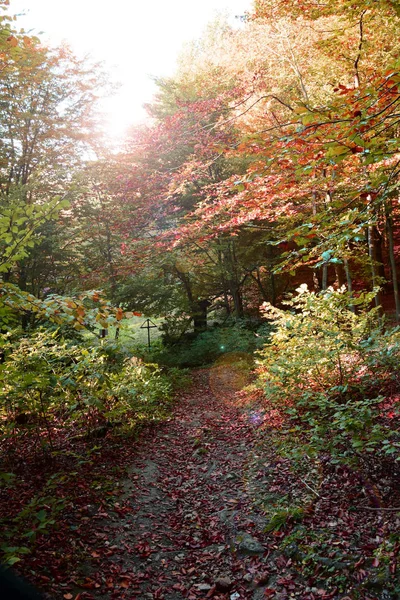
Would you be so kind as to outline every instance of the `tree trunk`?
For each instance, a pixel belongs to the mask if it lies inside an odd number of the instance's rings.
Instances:
[[[352,280],[348,262],[347,258],[344,258],[344,269],[346,277],[347,285],[348,292],[351,297],[353,293],[352,283]],[[355,307],[353,303],[350,303],[350,308],[353,313],[355,313]]]
[[[242,318],[244,314],[243,307],[243,303],[238,274],[238,266],[234,243],[230,241],[226,254],[226,262],[228,263],[229,275],[228,285],[230,294],[232,298],[234,309],[234,314],[236,319]]]
[[[236,282],[231,282],[231,293],[233,301],[235,318],[238,319],[243,318],[244,315],[243,302],[242,296],[239,287]]]
[[[320,285],[317,273],[314,269],[313,272],[312,276],[313,282],[314,292],[318,293],[321,290]]]
[[[376,268],[377,275],[379,280],[386,280],[384,265],[383,252],[383,237],[380,233],[376,227],[374,229],[375,236],[376,258],[377,263]],[[380,284],[384,286],[385,288],[385,284]]]
[[[227,284],[225,276],[225,272],[224,268],[223,257],[221,249],[218,249],[218,262],[220,270],[221,276],[221,281],[223,292],[224,299],[224,303],[228,317],[230,314],[230,306],[229,302]]]
[[[400,302],[398,282],[396,261],[394,251],[393,219],[392,216],[392,206],[390,200],[389,202],[385,201],[385,206],[386,228],[388,241],[389,251],[389,255],[391,270],[393,292],[394,296],[396,313],[396,321],[399,322],[400,320]]]
[[[343,268],[340,264],[336,265],[335,264],[335,269],[336,281],[337,287],[340,288],[345,284],[345,278]]]
[[[194,332],[197,334],[206,331],[207,327],[207,310],[211,303],[206,299],[202,299],[204,300],[199,300],[192,305],[192,311],[194,328]]]
[[[269,260],[270,265],[269,263],[268,269],[270,277],[271,291],[271,303],[274,307],[276,304],[276,288],[275,275],[273,269],[273,261],[274,255],[272,246],[268,245],[267,248],[267,256]]]
[[[324,264],[322,268],[322,290],[324,291],[327,289],[328,285],[328,265],[326,264]]]
[[[372,225],[368,227],[368,241],[369,255],[371,268],[371,272],[372,282],[373,288],[378,288],[378,284],[377,279],[378,275],[376,266],[377,266],[376,238],[376,227]],[[378,290],[374,298],[376,308],[381,307],[381,296]]]
[[[268,293],[267,290],[265,290],[261,280],[261,277],[259,269],[257,267],[256,272],[256,276],[253,271],[251,274],[250,274],[252,278],[256,283],[262,297],[263,301],[267,302],[271,301]]]

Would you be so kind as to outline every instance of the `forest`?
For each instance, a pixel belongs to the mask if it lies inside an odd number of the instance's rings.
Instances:
[[[400,597],[400,325],[399,264],[400,253],[400,3],[396,0],[257,0],[234,28],[222,15],[208,25],[202,37],[183,47],[174,76],[156,78],[157,93],[147,106],[148,120],[132,127],[117,148],[103,134],[99,99],[114,90],[107,72],[90,58],[79,59],[68,46],[50,47],[20,28],[8,0],[0,1],[0,562],[31,583],[48,600],[155,599],[276,600],[394,600]]]

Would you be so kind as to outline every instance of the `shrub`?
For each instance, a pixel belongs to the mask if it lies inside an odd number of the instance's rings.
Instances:
[[[267,304],[263,306],[265,315],[275,328],[270,341],[260,353],[260,375],[267,399],[286,416],[286,425],[292,439],[291,453],[306,451],[311,457],[327,453],[334,462],[370,462],[371,457],[400,456],[399,437],[387,428],[382,417],[383,393],[399,386],[398,374],[394,368],[400,357],[400,333],[398,328],[383,333],[376,309],[368,310],[373,294],[361,294],[356,300],[343,290],[330,289],[320,294],[310,293],[304,284],[297,290],[298,295],[287,302],[290,311],[279,310]],[[352,312],[351,305],[357,306],[358,314]]]
[[[257,348],[261,347],[268,337],[270,329],[267,325],[263,325],[254,331],[246,320],[242,320],[214,326],[208,330],[201,333],[194,339],[187,338],[172,346],[165,347],[161,343],[153,344],[152,350],[149,357],[159,363],[176,366],[195,367],[214,363],[220,357],[229,353],[244,353],[252,355]]]
[[[59,425],[75,424],[86,428],[89,432],[103,422],[112,420],[117,421],[124,417],[124,422],[131,426],[145,418],[151,419],[165,414],[167,404],[171,402],[174,387],[179,381],[178,373],[174,373],[171,379],[155,365],[144,364],[141,360],[128,358],[118,344],[105,341],[97,345],[87,346],[59,337],[59,333],[43,329],[23,337],[4,335],[1,341],[5,359],[0,366],[0,410],[3,436],[14,435],[22,424],[35,430],[43,448],[53,444],[50,422],[56,419]],[[47,437],[41,434],[47,431]]]

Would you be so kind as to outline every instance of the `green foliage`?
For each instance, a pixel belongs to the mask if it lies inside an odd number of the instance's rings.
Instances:
[[[0,542],[0,550],[2,554],[2,562],[10,566],[20,561],[23,556],[30,553],[30,548],[36,540],[38,536],[48,533],[51,528],[55,526],[57,517],[65,507],[66,500],[57,496],[57,488],[59,484],[66,476],[59,473],[51,475],[40,493],[33,497],[18,513],[12,520],[12,526],[7,528],[2,534]]]
[[[7,272],[20,260],[27,257],[33,246],[38,243],[39,239],[35,234],[40,226],[45,222],[51,219],[55,219],[63,209],[68,208],[70,202],[57,196],[52,199],[43,205],[29,205],[18,196],[24,197],[28,192],[22,188],[14,193],[15,199],[8,197],[6,201],[0,195],[0,272]]]
[[[220,357],[229,353],[242,353],[253,355],[254,350],[261,347],[268,337],[270,328],[264,325],[255,330],[249,327],[249,321],[243,320],[242,321],[230,322],[223,325],[216,325],[192,339],[186,337],[178,344],[171,346],[164,346],[160,343],[154,344],[150,355],[157,363],[177,366],[194,367],[213,363]]]
[[[306,286],[301,286],[296,297],[287,302],[290,311],[279,310],[269,305],[264,306],[266,316],[276,327],[268,343],[260,354],[261,375],[267,399],[276,406],[285,418],[283,447],[288,455],[305,454],[310,456],[329,455],[333,462],[360,463],[367,464],[378,457],[400,457],[399,437],[386,427],[382,418],[383,391],[400,385],[394,366],[400,357],[400,332],[398,328],[386,332],[382,331],[376,309],[367,310],[373,294],[362,294],[355,299],[343,290],[335,291],[331,288],[320,294],[309,292]],[[352,313],[351,306],[357,306],[359,314]]]
[[[170,378],[155,365],[144,364],[140,359],[129,358],[118,344],[105,341],[96,345],[86,346],[73,340],[59,337],[58,332],[41,329],[29,335],[21,336],[2,335],[1,340],[5,361],[0,367],[0,410],[4,417],[1,434],[7,437],[15,434],[21,424],[27,429],[48,432],[46,437],[40,436],[42,448],[46,450],[53,445],[50,422],[56,420],[65,426],[75,424],[86,428],[89,434],[101,424],[123,420],[126,425],[133,426],[140,421],[164,417],[172,398],[173,392],[182,378],[175,369]]]
[[[288,506],[274,513],[271,519],[265,528],[265,531],[277,531],[281,529],[289,520],[294,521],[301,521],[304,515],[304,509],[297,507]]]
[[[52,323],[59,326],[65,333],[69,330],[86,330],[98,336],[100,329],[112,326],[120,328],[124,325],[120,322],[128,316],[119,308],[114,307],[99,291],[93,290],[84,292],[71,297],[52,294],[42,300],[12,284],[0,283],[0,325],[7,325],[19,315],[29,315],[34,321],[47,324]]]

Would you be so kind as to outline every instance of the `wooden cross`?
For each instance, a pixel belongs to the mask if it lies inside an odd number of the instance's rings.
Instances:
[[[146,321],[142,324],[140,328],[146,328],[148,331],[148,345],[149,349],[151,348],[150,333],[150,329],[153,328],[157,328],[157,324],[156,326],[150,319],[146,319]]]

